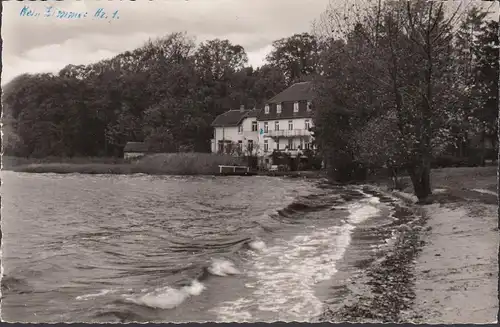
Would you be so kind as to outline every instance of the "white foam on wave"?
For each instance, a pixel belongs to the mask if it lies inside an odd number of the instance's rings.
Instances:
[[[234,266],[234,263],[228,260],[222,259],[212,259],[212,263],[208,270],[211,274],[218,276],[222,276],[235,275],[242,273]]]
[[[497,196],[497,193],[489,190],[483,189],[472,189],[472,191],[478,192],[480,193],[489,194]]]
[[[264,249],[259,253],[254,253],[254,262],[253,269],[248,272],[249,277],[255,278],[256,282],[247,283],[246,287],[254,290],[251,299],[243,298],[225,303],[215,310],[220,320],[242,322],[247,321],[252,317],[248,317],[249,307],[253,305],[259,310],[271,313],[272,320],[297,321],[308,321],[322,312],[323,304],[314,294],[314,285],[331,277],[336,271],[334,263],[342,257],[350,241],[350,231],[355,227],[347,224],[340,227],[333,227],[318,230],[309,235],[300,235],[287,242],[283,240],[275,245]]]
[[[351,240],[351,234],[356,225],[378,214],[380,210],[375,206],[381,202],[375,197],[368,197],[348,206],[349,215],[343,225],[318,229],[307,235],[299,235],[288,241],[280,239],[275,245],[262,249],[254,254],[254,264],[248,273],[249,277],[253,277],[256,281],[252,283],[247,283],[246,287],[254,290],[251,298],[241,298],[235,301],[226,302],[214,310],[220,320],[226,322],[230,321],[243,322],[251,319],[248,315],[252,306],[254,310],[265,311],[264,316],[269,317],[269,321],[309,321],[323,312],[323,302],[316,297],[314,286],[321,282],[329,279],[337,272],[335,263],[342,258]],[[260,313],[259,319],[263,318]]]
[[[94,293],[78,296],[74,299],[79,300],[86,300],[92,298],[93,298],[101,296],[114,292],[114,291],[106,289],[102,290],[97,293]]]
[[[244,309],[250,306],[254,303],[253,299],[245,298],[240,298],[230,303],[233,305],[222,306],[214,310],[212,309],[208,311],[214,312],[220,317],[219,322],[252,322],[252,314],[248,310]]]
[[[200,295],[206,286],[197,280],[193,280],[191,285],[183,287],[179,289],[173,288],[169,286],[163,287],[151,292],[136,298],[134,297],[126,297],[125,301],[154,308],[167,309],[172,309],[178,306],[191,296],[196,296]]]
[[[353,224],[359,224],[372,217],[377,215],[380,211],[380,209],[374,206],[370,199],[363,201],[363,200],[354,204],[350,205],[348,209],[349,213],[348,221]]]
[[[248,244],[251,249],[257,251],[261,251],[265,249],[266,247],[266,243],[261,240],[254,240]]]

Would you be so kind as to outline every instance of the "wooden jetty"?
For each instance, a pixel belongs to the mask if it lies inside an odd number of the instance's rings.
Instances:
[[[224,176],[252,176],[257,175],[257,173],[252,171],[250,171],[250,168],[246,166],[235,166],[219,165],[219,175]]]

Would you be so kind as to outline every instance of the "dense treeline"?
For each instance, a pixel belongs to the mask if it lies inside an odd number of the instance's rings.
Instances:
[[[69,156],[120,156],[127,141],[146,141],[153,150],[168,152],[183,151],[209,152],[212,132],[210,125],[216,116],[231,108],[238,108],[242,104],[249,108],[262,106],[263,102],[301,78],[301,71],[313,72],[313,68],[305,68],[291,59],[300,56],[309,56],[308,52],[293,53],[301,45],[314,42],[314,37],[307,34],[296,35],[291,38],[277,41],[266,65],[255,69],[247,65],[247,54],[241,46],[217,39],[204,42],[197,46],[186,33],[174,33],[162,38],[149,41],[142,47],[87,66],[68,65],[57,74],[26,74],[19,76],[4,87],[3,103],[4,107],[4,134],[3,138],[4,154],[24,157]]]
[[[412,179],[416,193],[423,201],[430,193],[429,172],[434,159],[447,155],[456,158],[470,158],[479,153],[481,163],[485,158],[485,141],[490,140],[496,150],[498,107],[498,22],[488,19],[486,13],[476,8],[466,8],[459,2],[397,1],[366,1],[328,9],[315,24],[313,34],[298,34],[276,41],[264,67],[249,67],[245,49],[226,40],[210,40],[197,45],[186,33],[174,33],[160,39],[147,41],[142,47],[87,66],[67,66],[57,74],[20,75],[4,87],[3,145],[5,154],[26,157],[65,156],[120,156],[127,141],[145,141],[155,150],[167,152],[186,151],[208,152],[212,135],[210,124],[215,117],[230,108],[262,106],[263,102],[297,81],[313,80],[317,96],[313,103],[316,109],[315,130],[316,142],[333,176],[338,179],[350,179],[355,166],[404,167]]]
[[[484,163],[486,139],[491,141],[493,149],[497,149],[498,87],[498,22],[486,19],[488,14],[476,8],[464,8],[458,2],[400,1],[395,0],[348,7],[345,13],[330,8],[316,25],[322,46],[317,78],[317,139],[336,179],[350,179],[356,166],[404,168],[411,178],[415,193],[423,203],[431,193],[430,170],[435,159],[447,155],[472,159],[477,152],[480,164]]]

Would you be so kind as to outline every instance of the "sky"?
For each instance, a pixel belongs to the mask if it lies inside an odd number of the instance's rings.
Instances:
[[[249,65],[256,67],[262,65],[275,40],[298,33],[311,32],[312,22],[324,12],[330,0],[168,0],[108,1],[87,0],[81,1],[56,1],[50,0],[46,2],[9,1],[3,3],[2,31],[3,45],[3,61],[2,84],[6,83],[21,73],[57,72],[68,64],[87,64],[112,57],[126,50],[132,50],[144,44],[148,39],[164,36],[174,32],[186,32],[198,42],[216,38],[229,40],[244,47],[249,59]],[[70,19],[58,18],[54,16],[45,17],[47,5],[53,7],[51,13],[56,9],[81,13],[88,13],[86,17]],[[19,16],[24,5],[40,16]],[[108,19],[93,17],[100,7]],[[117,18],[110,18],[118,9]]]
[[[249,65],[256,67],[263,65],[266,55],[272,50],[272,41],[298,33],[312,32],[312,22],[320,18],[329,5],[339,11],[353,3],[358,4],[377,0],[320,0],[138,0],[134,2],[127,0],[104,1],[96,0],[74,0],[58,1],[51,0],[44,2],[10,1],[3,2],[2,30],[3,48],[2,59],[3,63],[2,84],[4,85],[21,73],[57,72],[68,64],[87,64],[112,57],[126,50],[132,50],[142,45],[150,38],[162,37],[173,32],[186,32],[198,42],[216,38],[229,40],[244,47],[249,59]],[[75,19],[65,19],[54,16],[45,17],[46,6],[52,6],[52,14],[56,9],[88,14],[85,18]],[[40,16],[19,16],[24,5]],[[108,19],[98,19],[93,16],[101,7]],[[481,3],[478,1],[462,0],[463,3]],[[119,19],[111,19],[112,14],[117,12]],[[496,11],[498,13],[498,2],[494,2]]]

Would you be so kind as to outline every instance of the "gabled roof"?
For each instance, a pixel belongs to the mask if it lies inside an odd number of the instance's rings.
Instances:
[[[127,142],[127,143],[124,148],[124,152],[135,152],[144,153],[149,151],[149,148],[146,143],[142,142]]]
[[[241,111],[240,108],[236,110],[230,110],[220,115],[215,118],[211,125],[214,127],[226,127],[237,126],[241,123],[244,118],[249,117],[257,117],[261,109],[254,109]]]
[[[292,85],[269,100],[266,102],[270,104],[275,104],[283,102],[308,101],[313,100],[313,86],[312,82],[299,82],[301,83],[296,83]]]

